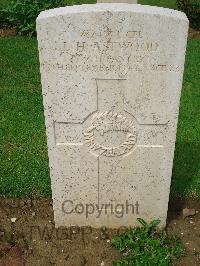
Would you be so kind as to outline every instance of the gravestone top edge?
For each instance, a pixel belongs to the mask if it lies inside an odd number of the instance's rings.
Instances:
[[[41,20],[63,15],[77,13],[101,12],[109,11],[118,12],[122,11],[123,12],[132,12],[140,14],[142,14],[159,15],[167,17],[172,17],[181,20],[189,21],[185,13],[183,12],[172,9],[154,6],[142,5],[138,4],[120,3],[98,3],[96,4],[89,4],[79,5],[69,6],[51,9],[50,10],[42,11],[37,18],[36,21],[40,21]]]

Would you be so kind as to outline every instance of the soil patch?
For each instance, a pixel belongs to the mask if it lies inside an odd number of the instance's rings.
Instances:
[[[52,201],[49,199],[41,199],[37,200],[23,199],[14,199],[0,198],[0,266],[20,266],[25,265],[36,266],[40,265],[47,266],[55,265],[76,266],[93,266],[100,265],[111,266],[113,261],[121,257],[111,244],[111,240],[113,236],[123,231],[123,229],[115,230],[109,230],[105,228],[97,229],[86,227],[75,227],[54,229]],[[200,201],[196,201],[188,200],[187,202],[179,200],[170,201],[168,217],[167,228],[168,233],[176,232],[181,237],[182,241],[186,248],[187,252],[187,256],[180,261],[175,263],[176,266],[200,265]],[[182,211],[186,207],[190,209],[193,208],[197,211],[196,214],[183,218]]]
[[[189,38],[194,39],[200,39],[200,30],[191,28],[189,28],[189,30],[188,34]]]
[[[0,37],[4,37],[15,36],[17,35],[17,29],[15,28],[0,28]]]

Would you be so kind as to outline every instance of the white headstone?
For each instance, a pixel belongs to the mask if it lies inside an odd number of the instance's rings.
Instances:
[[[42,12],[37,19],[37,29],[41,69],[42,86],[52,187],[54,212],[56,226],[88,225],[95,227],[105,226],[112,227],[134,225],[138,216],[148,221],[155,218],[161,218],[161,226],[165,225],[167,213],[175,143],[185,54],[188,25],[188,20],[183,13],[168,9],[147,6],[123,4],[96,4],[60,8]]]

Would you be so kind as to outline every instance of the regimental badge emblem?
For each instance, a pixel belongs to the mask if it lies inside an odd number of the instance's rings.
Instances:
[[[137,133],[134,121],[128,118],[123,114],[111,111],[107,111],[103,112],[97,112],[92,116],[90,124],[86,129],[84,135],[85,143],[89,148],[92,152],[97,154],[97,156],[104,156],[111,157],[120,156],[130,152],[136,144],[137,137]]]

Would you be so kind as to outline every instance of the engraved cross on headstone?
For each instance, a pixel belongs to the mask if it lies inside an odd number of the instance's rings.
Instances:
[[[126,100],[125,92],[127,79],[96,79],[96,110],[80,122],[55,122],[55,140],[57,146],[79,146],[85,148],[96,158],[98,167],[98,180],[96,180],[98,189],[98,204],[101,204],[101,186],[103,186],[101,173],[103,172],[104,179],[106,174],[114,175],[117,167],[124,158],[135,152],[139,148],[164,148],[164,138],[168,123],[162,124],[145,124],[139,123],[134,115],[126,110]],[[105,169],[103,165],[108,161],[110,166],[107,173],[105,173]],[[115,160],[112,161],[113,157]]]

